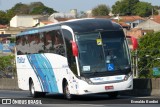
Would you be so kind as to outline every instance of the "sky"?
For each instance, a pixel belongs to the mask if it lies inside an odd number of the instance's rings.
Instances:
[[[0,10],[4,10],[3,11],[7,10],[11,8],[16,4],[21,2],[22,3],[28,4],[32,2],[36,2],[39,1],[41,2],[48,7],[52,8],[57,11],[62,12],[68,12],[72,9],[77,9],[79,11],[85,11],[90,10],[97,6],[99,4],[105,4],[111,7],[116,1],[119,1],[117,0],[0,0]],[[143,1],[151,3],[152,5],[156,5],[160,6],[160,0],[141,0],[139,1]]]

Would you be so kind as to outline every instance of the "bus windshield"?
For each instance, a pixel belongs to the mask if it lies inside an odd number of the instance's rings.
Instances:
[[[126,41],[124,35],[122,31],[105,31],[103,32],[95,32],[76,35],[77,44],[78,44],[79,53],[78,57],[80,68],[81,74],[92,73],[90,74],[97,73],[105,73],[107,76],[107,72],[110,73],[114,74],[118,72],[125,72],[125,68],[126,69],[130,68],[130,58],[128,53],[128,49],[126,43]]]

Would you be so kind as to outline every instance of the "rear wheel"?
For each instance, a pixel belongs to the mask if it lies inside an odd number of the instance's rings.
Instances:
[[[64,94],[66,99],[71,100],[73,97],[72,93],[71,95],[70,93],[69,86],[67,82],[64,87]]]

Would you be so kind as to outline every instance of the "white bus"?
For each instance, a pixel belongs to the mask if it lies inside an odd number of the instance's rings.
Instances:
[[[43,27],[35,28],[25,31],[21,33],[16,36],[16,62],[19,88],[23,90],[30,90],[30,94],[34,97],[38,97],[43,96],[47,93],[56,93],[64,94],[67,99],[71,99],[75,95],[82,95],[100,93],[107,93],[111,97],[115,97],[118,95],[118,91],[127,90],[131,90],[133,87],[133,79],[131,69],[131,59],[130,52],[128,46],[122,27],[118,24],[106,19],[78,19],[76,20],[72,20],[55,24],[49,25]]]

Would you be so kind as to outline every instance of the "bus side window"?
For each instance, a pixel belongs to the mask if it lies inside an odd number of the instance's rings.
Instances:
[[[44,33],[41,33],[37,36],[39,37],[38,40],[38,44],[37,42],[38,47],[37,47],[38,49],[38,53],[44,53]]]
[[[54,33],[54,40],[53,38],[54,42],[53,40],[54,48],[54,53],[64,56],[65,56],[65,51],[63,39],[61,32],[59,30],[55,30]]]
[[[60,31],[58,30],[52,30],[54,31],[46,32],[45,33],[44,40],[44,44],[45,52],[58,54],[59,55],[65,56],[65,52],[63,39]]]
[[[71,32],[67,30],[63,29],[62,30],[65,41],[67,54],[68,64],[72,72],[77,75],[78,74],[77,71],[76,62],[75,58],[72,53],[72,43],[71,45],[70,41],[73,40]]]
[[[16,43],[17,47],[16,45],[17,49],[17,53],[18,55],[22,55],[23,54],[22,51],[23,47],[22,49],[22,36],[18,37],[17,36]]]

